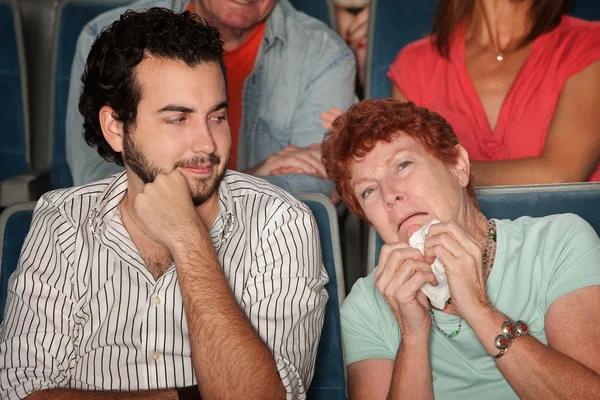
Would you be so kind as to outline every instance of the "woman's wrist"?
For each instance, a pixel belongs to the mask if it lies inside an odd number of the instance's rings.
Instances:
[[[424,346],[429,347],[429,339],[431,332],[431,326],[429,329],[425,329],[421,331],[413,332],[415,331],[401,332],[401,345],[403,344],[407,346],[414,347]]]
[[[471,328],[475,333],[483,346],[490,356],[494,356],[498,353],[498,349],[495,345],[495,339],[501,331],[501,327],[504,322],[510,318],[495,308],[491,307],[483,309],[478,313],[470,318],[469,320],[465,319]]]

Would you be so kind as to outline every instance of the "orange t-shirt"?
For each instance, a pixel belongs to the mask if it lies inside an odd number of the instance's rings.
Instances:
[[[236,169],[236,165],[239,133],[242,116],[242,99],[244,83],[246,79],[250,74],[254,66],[256,58],[265,30],[265,21],[256,26],[250,35],[240,47],[232,51],[225,51],[224,59],[227,70],[229,106],[228,111],[228,119],[232,139],[231,150],[229,165],[229,169]]]
[[[265,20],[255,27],[251,34],[241,46],[232,51],[226,51],[224,55],[224,61],[226,66],[228,86],[227,91],[229,103],[228,114],[228,121],[232,138],[230,158],[228,168],[231,169],[236,169],[238,141],[242,115],[242,98],[244,83],[246,79],[252,71],[261,42],[264,35],[265,27]],[[192,12],[192,7],[191,2],[186,10]]]

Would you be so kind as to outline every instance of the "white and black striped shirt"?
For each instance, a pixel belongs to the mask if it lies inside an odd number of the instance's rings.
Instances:
[[[123,225],[118,206],[128,187],[125,173],[86,186],[49,192],[38,202],[31,227],[22,250],[17,270],[10,279],[4,322],[0,329],[0,399],[21,399],[33,391],[58,387],[88,390],[139,391],[195,385],[186,320],[175,268],[171,267],[155,282]],[[307,207],[289,194],[260,179],[229,171],[219,187],[219,216],[210,231],[213,245],[235,297],[260,336],[273,353],[279,373],[290,398],[304,398],[312,377],[318,342],[323,324],[327,276],[322,264],[317,226]]]

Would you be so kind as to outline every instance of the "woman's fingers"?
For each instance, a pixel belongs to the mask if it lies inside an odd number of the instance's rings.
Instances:
[[[427,240],[431,237],[445,233],[447,234],[457,242],[468,252],[474,255],[481,251],[481,244],[479,243],[461,227],[453,221],[445,222],[446,223],[435,224],[431,226],[427,235]]]
[[[337,108],[333,107],[328,110],[328,111],[319,113],[322,120],[322,124],[325,129],[329,129],[336,118],[344,113],[343,111]]]

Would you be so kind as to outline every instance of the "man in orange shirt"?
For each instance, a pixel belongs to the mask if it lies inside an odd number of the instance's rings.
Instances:
[[[291,192],[318,192],[329,195],[333,192],[333,185],[327,178],[321,159],[320,146],[324,133],[319,114],[322,110],[334,107],[346,110],[354,101],[355,60],[343,40],[324,24],[295,10],[288,0],[140,0],[132,4],[101,15],[87,24],[79,38],[72,73],[67,116],[67,156],[75,185],[82,185],[121,171],[121,167],[103,161],[82,139],[82,119],[77,110],[81,74],[92,42],[100,31],[115,20],[127,9],[139,9],[153,7],[165,7],[177,12],[188,10],[201,16],[217,26],[224,42],[228,81],[229,112],[228,116],[232,137],[232,147],[229,168],[245,172],[262,178]]]

